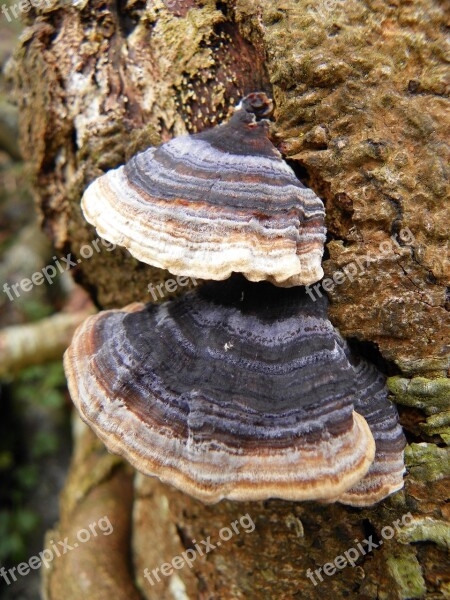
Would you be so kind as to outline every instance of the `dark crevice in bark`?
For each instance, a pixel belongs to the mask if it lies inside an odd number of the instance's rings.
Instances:
[[[133,4],[132,8],[127,8],[128,0],[117,0],[117,15],[122,32],[125,37],[129,36],[139,24],[141,20],[143,11],[145,10],[146,3],[144,0],[140,0]]]
[[[377,368],[387,376],[401,375],[401,371],[395,363],[384,358],[381,353],[376,343],[364,340],[360,340],[354,337],[348,337],[347,341],[350,347],[356,356],[360,356],[376,366]]]

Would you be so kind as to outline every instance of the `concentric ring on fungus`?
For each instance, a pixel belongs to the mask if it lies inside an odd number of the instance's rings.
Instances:
[[[82,199],[82,207],[86,220],[96,227],[98,234],[110,242],[123,246],[140,261],[169,271],[174,274],[208,280],[225,280],[234,272],[241,273],[252,282],[266,280],[282,287],[312,284],[323,277],[321,262],[325,240],[324,205],[315,193],[300,182],[268,137],[268,122],[263,118],[271,113],[272,103],[264,93],[255,93],[245,97],[228,122],[198,134],[177,137],[157,148],[151,148],[135,156],[125,165],[110,171],[97,179],[87,188]]]
[[[104,311],[90,318],[79,328],[64,358],[71,396],[80,414],[112,452],[122,455],[139,471],[156,477],[209,504],[225,498],[236,500],[259,500],[273,497],[294,500],[338,501],[361,506],[375,503],[402,486],[404,437],[394,407],[389,403],[383,377],[364,361],[353,365],[347,344],[326,318],[326,301],[311,301],[303,288],[280,289],[265,283],[251,284],[239,275],[221,283],[212,282],[180,298],[157,305],[134,304],[122,310]]]

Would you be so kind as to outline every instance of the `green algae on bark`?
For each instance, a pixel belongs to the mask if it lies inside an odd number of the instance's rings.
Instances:
[[[396,403],[422,410],[427,417],[425,422],[418,424],[424,433],[430,436],[438,435],[448,444],[450,441],[450,379],[443,378],[431,379],[420,377],[408,379],[397,376],[388,379],[388,386],[390,390],[394,395]]]

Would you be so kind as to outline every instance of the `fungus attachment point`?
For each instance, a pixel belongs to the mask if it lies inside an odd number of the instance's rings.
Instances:
[[[251,284],[238,275],[221,284],[212,282],[175,300],[159,305],[133,305],[122,310],[105,311],[88,319],[78,330],[64,358],[71,396],[80,414],[112,452],[123,455],[139,471],[156,477],[209,504],[224,498],[236,500],[259,500],[273,497],[294,500],[340,501],[358,505],[370,504],[401,487],[404,442],[393,407],[387,402],[384,385],[377,372],[364,365],[353,366],[346,343],[326,318],[326,303],[311,301],[302,288],[280,289],[268,284]]]
[[[177,137],[157,148],[151,148],[133,157],[126,165],[110,171],[93,182],[83,195],[82,206],[85,217],[106,240],[125,247],[140,261],[168,270],[174,274],[209,280],[225,280],[234,272],[242,273],[251,281],[267,280],[281,287],[312,284],[323,276],[321,261],[325,239],[324,208],[321,200],[300,182],[268,137],[268,122],[263,119],[273,111],[272,102],[263,93],[254,93],[245,98],[228,122],[198,134]]]
[[[265,93],[256,92],[248,95],[242,100],[240,105],[236,108],[245,110],[246,112],[253,113],[257,119],[268,118],[273,114],[274,107],[273,102]]]

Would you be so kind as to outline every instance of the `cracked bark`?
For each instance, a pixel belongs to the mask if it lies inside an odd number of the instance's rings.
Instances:
[[[300,177],[326,201],[328,237],[325,271],[330,279],[339,269],[348,274],[329,291],[331,321],[364,352],[391,375],[390,385],[411,443],[407,453],[409,469],[405,490],[370,510],[275,501],[242,505],[225,502],[207,508],[158,482],[138,477],[128,499],[113,505],[120,543],[100,543],[85,561],[81,547],[76,553],[86,579],[82,580],[64,556],[46,576],[46,598],[58,598],[105,597],[111,590],[111,571],[105,572],[105,560],[112,559],[115,597],[174,598],[304,598],[359,596],[363,598],[441,598],[450,593],[445,571],[448,466],[449,416],[449,264],[447,183],[445,138],[448,131],[444,49],[444,3],[436,0],[385,3],[380,0],[283,0],[184,0],[125,1],[83,0],[69,4],[52,0],[42,12],[27,13],[28,25],[8,71],[18,91],[22,148],[33,170],[37,200],[44,228],[58,248],[79,258],[83,246],[97,236],[82,218],[78,202],[86,185],[104,170],[117,166],[138,150],[180,134],[199,130],[222,120],[243,94],[260,88],[273,95],[276,105],[273,139]],[[124,251],[99,252],[76,268],[75,275],[102,308],[121,306],[134,300],[150,300],[146,285],[166,279],[167,273],[139,264]],[[254,533],[237,537],[203,559],[152,586],[143,579],[143,567],[153,569],[184,551],[189,539],[204,539],[248,512],[257,526]],[[59,535],[65,537],[98,487],[115,498],[119,466],[77,491],[84,448],[93,445],[88,432],[78,437],[78,451],[62,503]],[[314,587],[304,571],[318,568],[371,534],[380,536],[381,529],[410,510],[415,522],[358,562]],[[97,449],[87,462],[93,467],[110,459]]]

